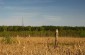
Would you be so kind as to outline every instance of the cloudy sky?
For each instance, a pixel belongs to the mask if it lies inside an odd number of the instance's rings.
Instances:
[[[0,25],[22,25],[22,19],[23,17],[23,21],[25,26],[29,25],[34,26],[50,25],[61,26],[85,26],[85,0],[0,0]]]

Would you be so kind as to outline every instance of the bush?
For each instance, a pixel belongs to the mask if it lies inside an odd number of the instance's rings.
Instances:
[[[12,37],[8,36],[7,37],[3,37],[2,41],[0,42],[7,44],[11,44],[15,42],[13,40]]]
[[[80,34],[81,37],[85,37],[85,32],[83,30]]]

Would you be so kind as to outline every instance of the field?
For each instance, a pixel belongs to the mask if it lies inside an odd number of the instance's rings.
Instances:
[[[4,38],[0,37],[0,55],[85,55],[85,38],[76,38],[66,37],[68,38],[63,37],[59,37],[58,42],[58,46],[57,44],[56,48],[54,44],[55,40],[53,37],[16,37],[12,38],[12,40],[16,41],[10,44],[2,43],[2,39]]]

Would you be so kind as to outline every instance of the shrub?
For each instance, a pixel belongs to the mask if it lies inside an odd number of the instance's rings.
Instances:
[[[8,36],[5,37],[4,36],[1,42],[6,44],[10,44],[14,43],[14,39],[13,41],[12,37]]]
[[[85,37],[85,32],[83,30],[80,34],[81,37]]]

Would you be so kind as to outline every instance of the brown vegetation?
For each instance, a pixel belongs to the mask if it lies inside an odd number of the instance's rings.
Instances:
[[[54,46],[54,38],[52,37],[16,37],[18,38],[14,37],[13,40],[14,41],[15,39],[15,43],[8,44],[2,43],[1,39],[2,41],[2,38],[0,38],[0,55],[85,55],[85,38],[75,38],[67,37],[69,38],[61,37],[58,39],[58,45],[55,49]]]

